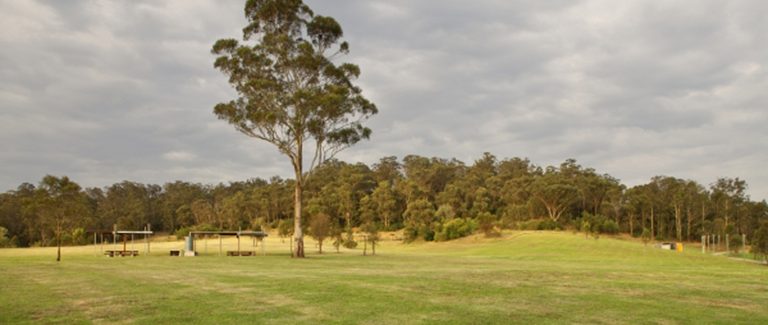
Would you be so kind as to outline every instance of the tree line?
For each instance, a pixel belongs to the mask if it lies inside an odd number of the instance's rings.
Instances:
[[[629,188],[613,177],[582,166],[570,159],[557,166],[540,167],[521,157],[499,160],[488,152],[469,166],[458,160],[410,155],[399,160],[395,157],[384,157],[371,166],[331,160],[313,170],[303,196],[302,227],[318,239],[335,238],[334,245],[355,245],[353,231],[363,232],[373,239],[379,231],[403,230],[403,240],[448,240],[479,231],[491,236],[503,229],[572,229],[609,233],[624,233],[661,240],[696,241],[702,235],[744,234],[751,237],[768,222],[768,206],[765,201],[752,201],[746,193],[747,183],[739,178],[721,178],[706,186],[693,181],[666,176],[655,176],[647,183]],[[104,188],[83,188],[69,178],[48,175],[38,184],[23,183],[13,190],[0,194],[0,243],[6,246],[41,246],[86,243],[88,231],[118,229],[140,229],[149,224],[153,230],[170,233],[192,229],[277,229],[282,236],[289,236],[293,230],[293,198],[294,180],[276,177],[213,185],[177,181],[160,185],[124,181]]]

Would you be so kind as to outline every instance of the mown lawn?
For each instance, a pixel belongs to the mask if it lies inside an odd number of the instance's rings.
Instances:
[[[0,250],[0,324],[31,323],[140,323],[144,324],[301,323],[408,324],[412,323],[459,324],[506,323],[768,323],[768,267],[717,256],[704,255],[692,248],[683,253],[658,250],[637,242],[604,237],[597,240],[566,232],[511,232],[496,240],[473,237],[446,243],[420,243],[405,245],[389,240],[377,248],[378,256],[361,257],[361,250],[330,252],[301,260],[287,257],[287,245],[269,237],[266,257],[215,257],[218,241],[209,241],[209,255],[192,258],[167,257],[168,249],[181,247],[181,243],[153,243],[153,255],[133,258],[109,258],[100,256],[96,246],[66,248],[61,264],[54,262],[55,250],[48,248]]]

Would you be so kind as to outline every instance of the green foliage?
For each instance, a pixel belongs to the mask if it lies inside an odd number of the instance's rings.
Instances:
[[[496,228],[496,217],[492,214],[488,212],[481,212],[477,217],[479,230],[487,237],[499,236],[500,232]]]
[[[590,234],[598,238],[599,234],[617,234],[619,230],[618,224],[614,221],[602,215],[593,215],[585,211],[582,214],[581,221],[579,229],[587,235]]]
[[[470,219],[456,218],[458,219],[452,219],[445,222],[441,225],[439,231],[436,233],[435,238],[436,241],[446,241],[468,236],[472,234],[477,228],[477,223]]]
[[[292,235],[293,235],[294,229],[294,224],[292,219],[284,219],[279,222],[277,229],[278,229],[278,235],[282,238],[288,237]]]
[[[71,235],[71,239],[70,243],[71,243],[75,245],[84,245],[88,243],[88,240],[87,235],[84,229],[79,227],[72,230]]]
[[[0,227],[0,248],[12,247],[16,246],[14,242],[13,243],[12,238],[8,238],[8,231],[5,227]]]
[[[736,234],[732,234],[734,235],[730,235],[728,241],[730,250],[735,254],[739,254],[739,252],[743,244],[741,235]]]
[[[754,232],[751,243],[751,252],[754,254],[756,258],[761,258],[764,260],[768,260],[768,222],[763,222],[759,228]]]
[[[618,234],[619,232],[619,227],[617,223],[613,220],[609,219],[606,219],[602,224],[600,229],[601,233],[610,234]]]
[[[358,245],[357,241],[354,239],[354,235],[353,231],[351,227],[347,227],[346,236],[343,241],[343,245],[345,248],[352,249],[356,248]]]
[[[174,233],[175,237],[180,240],[186,238],[184,237],[188,236],[191,231],[193,231],[193,228],[191,227],[184,227],[177,229]]]
[[[646,245],[651,241],[652,237],[651,231],[647,228],[643,228],[643,230],[641,234],[641,238],[644,244]]]
[[[331,229],[331,221],[329,215],[322,213],[320,213],[315,215],[311,218],[309,226],[310,228],[310,233],[313,238],[318,241],[319,247],[319,252],[322,253],[322,245],[324,240],[329,236]]]
[[[418,229],[410,225],[407,226],[403,228],[403,241],[407,243],[412,242],[418,238],[419,237],[419,233]]]

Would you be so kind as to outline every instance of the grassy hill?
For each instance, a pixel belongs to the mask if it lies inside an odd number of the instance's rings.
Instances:
[[[768,267],[700,253],[694,248],[682,253],[659,250],[634,241],[608,238],[586,239],[581,235],[564,232],[510,232],[501,238],[487,239],[477,236],[446,243],[401,244],[395,241],[384,241],[374,257],[362,257],[360,249],[314,254],[303,260],[288,258],[288,246],[271,236],[266,247],[269,256],[247,257],[218,257],[218,240],[208,241],[208,255],[194,258],[167,257],[168,250],[181,248],[181,242],[152,243],[153,255],[130,258],[108,258],[99,255],[99,246],[65,248],[62,263],[54,263],[54,248],[0,249],[0,323],[193,323],[197,324],[244,323],[349,323],[378,324],[431,323],[534,323],[768,323]],[[231,249],[235,242],[230,238],[225,244]],[[203,251],[204,243],[198,242],[198,250]]]

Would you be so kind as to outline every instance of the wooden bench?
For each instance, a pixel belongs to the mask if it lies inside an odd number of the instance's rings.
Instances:
[[[255,256],[255,252],[251,251],[227,251],[227,256]]]
[[[179,250],[170,250],[170,256],[181,256],[181,251]]]
[[[136,250],[125,250],[127,251],[119,250],[107,250],[103,253],[109,257],[122,256],[120,257],[131,256],[138,256],[140,251]]]

